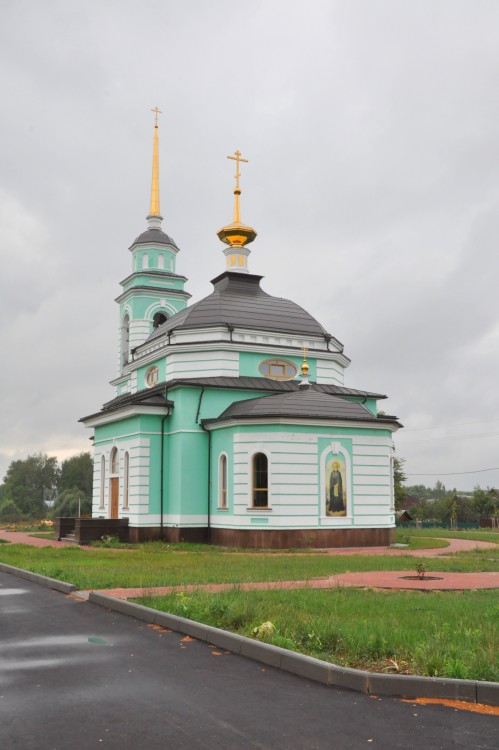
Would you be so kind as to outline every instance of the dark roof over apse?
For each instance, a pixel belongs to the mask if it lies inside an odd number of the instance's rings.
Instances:
[[[227,271],[213,280],[214,290],[210,295],[169,318],[164,324],[151,333],[145,344],[149,343],[174,329],[182,329],[203,328],[216,325],[221,325],[279,332],[286,332],[301,336],[317,336],[332,338],[318,322],[304,309],[290,300],[271,296],[260,288],[261,276]]]
[[[295,392],[279,394],[234,402],[216,419],[202,420],[207,423],[232,419],[237,420],[244,418],[277,418],[286,417],[304,419],[312,419],[381,422],[380,421],[396,423],[395,417],[377,418],[364,405],[316,390],[312,387]]]

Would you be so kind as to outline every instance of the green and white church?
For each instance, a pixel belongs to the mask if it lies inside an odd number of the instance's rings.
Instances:
[[[344,387],[344,372],[350,363],[340,342],[296,302],[272,296],[260,286],[262,277],[249,272],[250,245],[257,233],[240,221],[240,152],[235,152],[236,182],[234,193],[234,221],[218,232],[225,261],[214,265],[213,293],[191,305],[184,287],[187,278],[177,273],[178,246],[162,228],[159,199],[159,153],[157,115],[154,133],[151,203],[147,228],[130,246],[132,267],[119,296],[119,363],[115,398],[81,422],[94,431],[94,487],[92,521],[114,518],[132,542],[153,539],[205,541],[220,545],[267,548],[385,545],[391,543],[395,521],[393,474],[393,433],[401,426],[396,418],[377,411],[377,403],[384,395]]]

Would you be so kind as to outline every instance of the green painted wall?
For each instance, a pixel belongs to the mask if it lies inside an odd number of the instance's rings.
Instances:
[[[274,353],[262,354],[251,352],[240,352],[239,357],[239,368],[240,376],[262,377],[258,370],[259,364],[267,359],[283,359],[291,361],[297,366],[298,372],[297,378],[300,379],[301,367],[303,360],[303,356],[281,356]],[[307,360],[310,369],[309,372],[311,382],[316,382],[316,360],[313,358]]]
[[[125,291],[136,286],[165,286],[166,282],[169,288],[182,290],[185,282],[182,279],[174,278],[165,274],[160,276],[155,274],[153,276],[146,273],[138,273],[122,285],[124,290]],[[155,269],[151,268],[148,270],[164,270],[162,269]]]
[[[123,310],[126,305],[131,311],[131,319],[144,319],[148,310],[153,305],[159,308],[163,306],[159,303],[163,299],[176,311],[183,309],[186,305],[186,300],[179,296],[169,293],[168,288],[161,291],[156,291],[152,290],[147,293],[142,291],[134,293],[125,301],[121,303],[121,317],[123,317]],[[151,317],[151,326],[152,324],[152,316]]]
[[[164,513],[198,516],[207,514],[208,492],[208,450],[209,434],[201,427],[200,420],[216,417],[235,400],[259,397],[257,393],[239,390],[205,389],[194,387],[178,386],[170,390],[166,396],[175,403],[172,413],[164,422]],[[233,513],[233,439],[235,431],[248,435],[261,433],[264,428],[268,435],[267,442],[272,442],[272,433],[287,432],[298,434],[313,434],[320,432],[340,440],[345,447],[348,443],[351,458],[351,437],[357,435],[391,437],[391,431],[381,428],[337,427],[284,424],[266,425],[255,424],[251,425],[232,425],[211,431],[211,473],[210,514],[229,516]],[[114,438],[118,442],[128,437],[147,437],[150,442],[150,488],[149,509],[152,514],[160,514],[161,428],[162,415],[138,415],[95,428],[95,445],[111,444]],[[221,452],[227,452],[229,463],[228,481],[229,497],[229,511],[218,510],[218,463]],[[329,438],[320,439],[326,446]],[[255,438],[255,442],[260,442],[260,438]]]

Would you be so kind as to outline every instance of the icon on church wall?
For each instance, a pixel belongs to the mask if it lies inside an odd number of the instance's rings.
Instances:
[[[326,461],[326,496],[325,500],[326,508],[326,516],[333,517],[337,517],[346,516],[347,499],[346,467],[344,458],[340,455],[329,455]]]

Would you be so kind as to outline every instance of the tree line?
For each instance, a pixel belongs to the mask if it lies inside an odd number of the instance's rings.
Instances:
[[[493,488],[481,488],[478,484],[472,492],[463,492],[455,488],[449,489],[438,479],[432,488],[422,484],[410,485],[404,484],[407,478],[404,472],[404,459],[395,458],[394,475],[395,503],[396,510],[406,510],[415,520],[433,520],[448,523],[454,522],[469,523],[478,522],[482,519],[499,519],[499,491]]]
[[[93,462],[90,452],[83,452],[59,463],[56,458],[40,453],[30,455],[25,459],[12,461],[7,470],[3,482],[0,486],[0,520],[6,522],[44,518],[48,516],[72,516],[91,513],[93,478]]]

